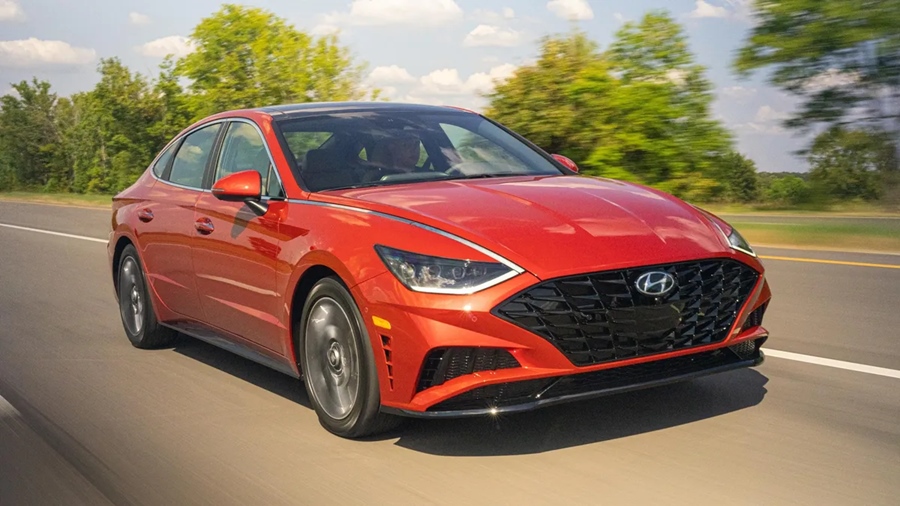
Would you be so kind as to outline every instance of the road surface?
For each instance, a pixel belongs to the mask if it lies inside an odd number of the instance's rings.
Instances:
[[[900,493],[900,379],[890,376],[900,370],[900,268],[900,256],[762,249],[769,277],[775,296],[765,322],[771,333],[768,349],[842,361],[835,367],[771,356],[759,369],[737,371],[681,384],[492,420],[414,421],[394,433],[366,441],[344,441],[321,430],[300,382],[205,344],[187,339],[169,350],[143,351],[131,347],[123,333],[110,283],[104,243],[0,226],[0,398],[0,486],[0,505],[87,504],[269,504],[726,504],[895,505]],[[108,211],[0,202],[0,223],[106,240],[109,223]],[[780,257],[859,263],[864,265],[787,260]]]

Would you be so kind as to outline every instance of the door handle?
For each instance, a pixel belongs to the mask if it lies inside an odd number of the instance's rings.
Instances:
[[[149,222],[153,220],[154,216],[152,210],[148,209],[141,209],[138,213],[138,218],[143,222]]]
[[[213,232],[215,227],[210,219],[206,218],[200,218],[195,223],[195,228],[200,234],[207,235]]]

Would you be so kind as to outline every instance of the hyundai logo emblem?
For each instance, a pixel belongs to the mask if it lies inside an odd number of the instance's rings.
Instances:
[[[666,272],[658,271],[653,271],[642,274],[636,281],[635,285],[638,291],[646,295],[653,296],[661,296],[672,290],[676,284],[675,278]]]

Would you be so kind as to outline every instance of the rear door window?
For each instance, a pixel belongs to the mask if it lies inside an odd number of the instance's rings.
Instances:
[[[186,136],[175,156],[168,179],[172,183],[198,189],[202,187],[204,172],[222,123],[218,123],[200,129]]]

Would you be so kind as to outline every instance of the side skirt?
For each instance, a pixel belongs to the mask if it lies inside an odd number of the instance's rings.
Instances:
[[[261,352],[249,346],[228,338],[221,334],[207,327],[187,322],[162,323],[162,325],[187,335],[245,358],[297,379],[301,378],[282,357],[276,357]]]

